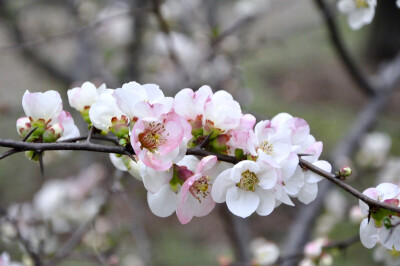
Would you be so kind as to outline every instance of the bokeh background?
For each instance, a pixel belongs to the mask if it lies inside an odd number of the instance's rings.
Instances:
[[[65,109],[71,112],[82,134],[86,133],[87,127],[78,114],[69,107],[66,91],[89,80],[98,85],[106,83],[108,88],[119,88],[124,82],[157,83],[168,97],[185,88],[197,89],[204,84],[210,85],[214,91],[223,89],[232,93],[244,111],[255,115],[259,119],[268,119],[281,112],[304,118],[310,125],[313,135],[324,143],[323,157],[327,159],[339,142],[357,122],[357,114],[370,99],[351,78],[335,51],[321,13],[313,1],[299,0],[217,0],[171,0],[159,1],[133,0],[119,1],[91,0],[46,1],[36,0],[0,0],[0,138],[19,139],[14,122],[23,115],[21,100],[25,90],[34,91],[57,90],[62,95]],[[87,193],[93,197],[92,190],[115,191],[102,199],[102,213],[92,222],[76,252],[61,265],[96,265],[102,263],[119,265],[216,265],[219,261],[233,257],[233,251],[224,217],[224,206],[219,206],[208,216],[195,219],[187,225],[181,225],[175,216],[160,218],[153,215],[147,206],[146,192],[141,183],[126,173],[117,171],[110,161],[108,155],[85,152],[49,153],[45,155],[45,178],[41,176],[37,162],[29,161],[22,153],[0,160],[0,208],[5,211],[25,202],[32,202],[44,184],[53,180],[65,180],[102,175],[101,182]],[[400,15],[394,1],[387,0],[379,2],[373,24],[353,32],[347,24],[346,17],[336,12],[336,1],[327,1],[334,14],[342,40],[355,62],[366,76],[373,76],[383,63],[394,59],[400,47]],[[388,102],[373,127],[373,131],[385,132],[369,142],[373,150],[362,150],[367,140],[360,134],[361,150],[355,150],[343,160],[354,168],[353,178],[348,181],[359,190],[375,185],[390,157],[393,165],[400,168],[395,156],[400,156],[399,90],[392,93]],[[359,226],[349,220],[348,211],[357,201],[335,187],[332,192],[325,195],[326,203],[321,215],[315,218],[311,238],[321,234],[337,241],[357,234]],[[302,208],[282,206],[266,217],[253,216],[241,222],[249,240],[259,237],[276,242],[284,255],[289,233]],[[373,265],[374,253],[358,243],[335,255],[334,265]],[[7,251],[15,261],[30,261],[15,241],[0,242],[0,250]],[[56,250],[82,222],[75,218],[68,230],[57,237],[57,241],[48,244]],[[383,150],[383,161],[377,165],[368,161],[365,156],[378,153]],[[50,259],[54,251],[50,250],[47,255]],[[399,174],[393,170],[398,183]]]

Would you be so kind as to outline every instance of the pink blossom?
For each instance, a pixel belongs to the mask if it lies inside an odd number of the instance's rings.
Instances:
[[[207,156],[202,159],[197,166],[195,173],[184,182],[182,186],[179,194],[177,210],[176,210],[179,221],[183,224],[189,223],[194,216],[199,217],[204,216],[211,212],[215,205],[215,203],[211,196],[211,185],[214,179],[209,175],[212,175],[212,171],[217,162],[217,156]]]
[[[173,162],[180,154],[180,148],[185,148],[180,145],[191,137],[191,127],[186,121],[179,116],[173,113],[168,113],[170,114],[162,116],[156,120],[147,121],[143,119],[139,119],[134,126],[131,133],[131,142],[134,150],[139,159],[146,165],[158,171],[164,171],[171,167]]]
[[[227,143],[231,150],[231,154],[234,154],[236,148],[237,149],[242,149],[245,154],[248,153],[247,148],[247,143],[250,137],[250,135],[256,122],[256,118],[253,115],[249,114],[245,114],[240,118],[240,122],[238,127],[228,132],[229,139]]]

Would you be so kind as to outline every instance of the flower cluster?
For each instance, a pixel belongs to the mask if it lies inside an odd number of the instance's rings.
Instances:
[[[390,250],[395,250],[400,251],[400,220],[399,215],[388,210],[380,209],[369,209],[368,205],[360,200],[359,204],[363,215],[369,215],[369,217],[362,220],[360,227],[360,239],[363,245],[368,248],[372,248],[376,245],[378,241],[385,247]],[[364,191],[363,194],[377,201],[398,207],[400,206],[400,191],[398,186],[390,183],[383,183],[374,188],[369,188]]]
[[[164,218],[176,212],[181,223],[187,223],[195,216],[203,216],[209,213],[217,203],[226,202],[231,212],[244,218],[255,212],[261,215],[268,215],[281,203],[294,205],[291,198],[297,198],[306,205],[315,199],[318,189],[317,184],[322,178],[298,166],[298,154],[303,153],[307,155],[305,159],[327,171],[332,170],[328,162],[318,160],[322,150],[322,143],[315,140],[306,121],[284,113],[277,115],[272,119],[256,123],[255,117],[249,114],[243,114],[240,106],[227,91],[212,92],[210,86],[203,86],[196,91],[184,89],[177,93],[174,98],[166,97],[156,84],[141,85],[135,82],[130,82],[114,90],[100,88],[96,91],[95,86],[84,83],[82,87],[68,91],[70,104],[81,112],[85,120],[101,131],[114,133],[120,140],[121,145],[131,145],[138,162],[134,162],[126,156],[111,155],[112,160],[118,169],[127,170],[142,181],[148,192],[148,203],[153,213]],[[214,153],[235,156],[240,162],[235,165],[218,161],[216,156],[211,155],[199,160],[196,156],[186,155],[187,148],[198,148]]]

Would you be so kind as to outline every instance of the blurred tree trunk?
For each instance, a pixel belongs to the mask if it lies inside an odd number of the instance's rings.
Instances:
[[[371,26],[371,29],[367,46],[367,51],[368,57],[371,62],[375,64],[392,58],[400,51],[400,9],[396,5],[396,0],[378,0],[375,17],[373,22]]]
[[[141,55],[143,48],[143,38],[146,30],[148,14],[132,14],[133,25],[132,30],[133,34],[133,38],[131,42],[128,46],[128,59],[127,72],[122,82],[127,82],[133,80],[140,81],[141,71],[142,66],[141,61]],[[129,2],[131,9],[141,8],[149,5],[149,0],[132,0]]]

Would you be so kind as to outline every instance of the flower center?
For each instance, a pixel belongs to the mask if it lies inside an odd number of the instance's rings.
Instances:
[[[273,144],[268,142],[267,140],[264,140],[261,144],[259,148],[260,149],[265,153],[269,155],[272,155],[273,153]]]
[[[254,192],[256,188],[256,185],[260,182],[256,174],[248,170],[247,170],[241,174],[241,178],[239,182],[239,183],[236,184],[236,186],[246,191],[250,191]]]
[[[357,9],[364,8],[368,8],[369,6],[368,2],[366,1],[368,0],[354,0]]]
[[[157,148],[161,145],[165,144],[166,140],[165,136],[164,135],[165,130],[166,130],[164,125],[160,123],[151,122],[145,130],[144,132],[140,133],[138,137],[139,141],[140,142],[142,147],[148,150],[153,153],[154,153]],[[168,133],[167,136],[169,135]]]
[[[207,176],[203,176],[194,182],[192,186],[191,186],[189,190],[195,199],[196,198],[201,204],[201,198],[206,198],[209,194],[209,187],[211,186],[209,183],[211,179],[211,178]]]

